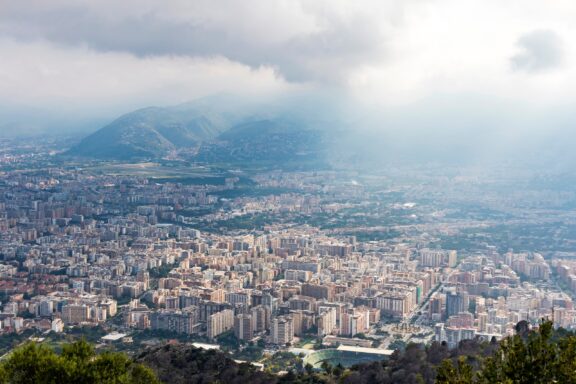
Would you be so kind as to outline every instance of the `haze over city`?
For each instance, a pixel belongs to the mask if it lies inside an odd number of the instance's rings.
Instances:
[[[576,151],[576,111],[576,3],[570,1],[422,0],[0,0],[0,383],[190,383],[463,384],[576,382]]]
[[[291,1],[212,2],[208,1],[97,1],[5,1],[0,4],[0,47],[4,55],[0,64],[2,132],[8,135],[30,133],[91,132],[124,113],[147,106],[168,106],[220,93],[269,98],[310,94],[327,107],[326,113],[336,115],[346,112],[350,131],[367,131],[394,141],[398,132],[413,131],[413,141],[418,142],[418,132],[441,137],[439,141],[462,143],[471,137],[484,150],[514,147],[520,142],[553,144],[555,137],[572,137],[574,87],[576,79],[573,62],[576,30],[572,22],[576,8],[569,0],[543,5],[541,1],[400,1]]]

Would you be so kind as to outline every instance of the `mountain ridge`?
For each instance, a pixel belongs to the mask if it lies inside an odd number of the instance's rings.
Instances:
[[[220,114],[195,108],[184,108],[178,106],[174,107],[146,107],[121,116],[102,128],[83,139],[80,143],[68,151],[68,155],[103,158],[161,157],[178,148],[194,146],[205,140],[213,139],[232,125],[232,121],[224,114]]]
[[[229,95],[209,97],[169,107],[149,107],[138,109],[123,115],[83,139],[76,145],[68,150],[65,155],[111,160],[131,160],[161,158],[184,149],[199,153],[199,159],[244,160],[254,157],[256,160],[269,157],[276,152],[289,157],[299,157],[303,153],[313,152],[320,141],[322,124],[311,127],[308,120],[299,115],[301,111],[288,111],[272,104],[239,99]]]

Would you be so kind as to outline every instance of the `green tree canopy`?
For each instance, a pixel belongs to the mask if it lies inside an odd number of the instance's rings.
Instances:
[[[472,366],[461,356],[456,367],[450,359],[444,360],[437,370],[436,383],[441,384],[489,384],[493,383],[516,384],[557,383],[576,384],[576,336],[570,334],[558,339],[554,339],[554,331],[552,322],[543,320],[537,331],[522,333],[502,340],[498,349],[495,353],[483,360],[479,370],[474,375]]]
[[[64,345],[60,356],[47,346],[30,342],[14,350],[5,360],[0,363],[0,382],[15,384],[42,384],[47,383],[62,384],[75,383],[96,384],[100,383],[107,384],[154,384],[158,382],[154,374],[149,368],[134,362],[125,354],[107,352],[100,354],[96,354],[92,346],[83,340],[70,344]]]

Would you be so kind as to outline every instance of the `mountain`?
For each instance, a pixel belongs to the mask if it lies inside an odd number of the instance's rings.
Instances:
[[[317,160],[326,149],[326,140],[329,136],[326,127],[330,127],[335,134],[337,125],[335,118],[322,107],[315,108],[312,103],[305,108],[294,103],[275,100],[260,101],[228,95],[217,95],[170,107],[149,107],[126,114],[85,138],[65,154],[69,155],[105,159],[128,160],[158,158],[177,152],[183,157],[196,161],[223,161],[228,162],[269,161],[277,163],[288,161]],[[323,116],[330,116],[329,120]]]
[[[325,133],[322,129],[310,127],[306,121],[295,119],[276,118],[251,121],[236,125],[218,136],[213,142],[205,143],[201,146],[196,157],[197,160],[211,162],[272,162],[278,164],[288,162],[315,161],[322,157],[323,151],[322,145],[325,140]]]
[[[67,152],[68,155],[107,159],[155,158],[164,156],[172,151],[183,148],[193,147],[204,141],[214,139],[220,134],[236,124],[243,122],[250,114],[252,109],[250,101],[238,100],[230,96],[225,95],[206,98],[192,102],[170,107],[148,107],[124,115],[87,137]]]
[[[79,144],[70,150],[68,154],[91,157],[106,158],[159,157],[165,155],[171,151],[184,146],[192,146],[203,140],[215,137],[222,131],[227,128],[227,122],[218,115],[208,115],[198,114],[193,111],[176,111],[173,109],[152,107],[135,111],[119,118],[108,125],[82,140]]]

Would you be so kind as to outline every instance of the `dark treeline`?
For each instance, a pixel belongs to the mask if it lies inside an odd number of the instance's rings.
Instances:
[[[525,321],[516,326],[516,334],[501,341],[464,340],[455,349],[449,349],[445,344],[434,342],[428,346],[409,344],[404,351],[396,351],[389,360],[358,365],[348,369],[324,364],[321,370],[314,370],[309,364],[299,371],[291,370],[282,376],[260,371],[253,365],[246,363],[238,364],[225,353],[214,350],[207,351],[183,344],[169,345],[145,351],[133,360],[123,354],[106,352],[98,355],[89,343],[83,341],[65,345],[59,355],[47,347],[30,343],[18,348],[0,363],[0,383],[142,383],[151,384],[155,382],[174,383],[279,384],[284,383],[375,384],[477,384],[500,383],[512,384],[553,383],[576,383],[576,334],[562,329],[554,330],[550,321],[543,321],[538,328],[531,329]]]

